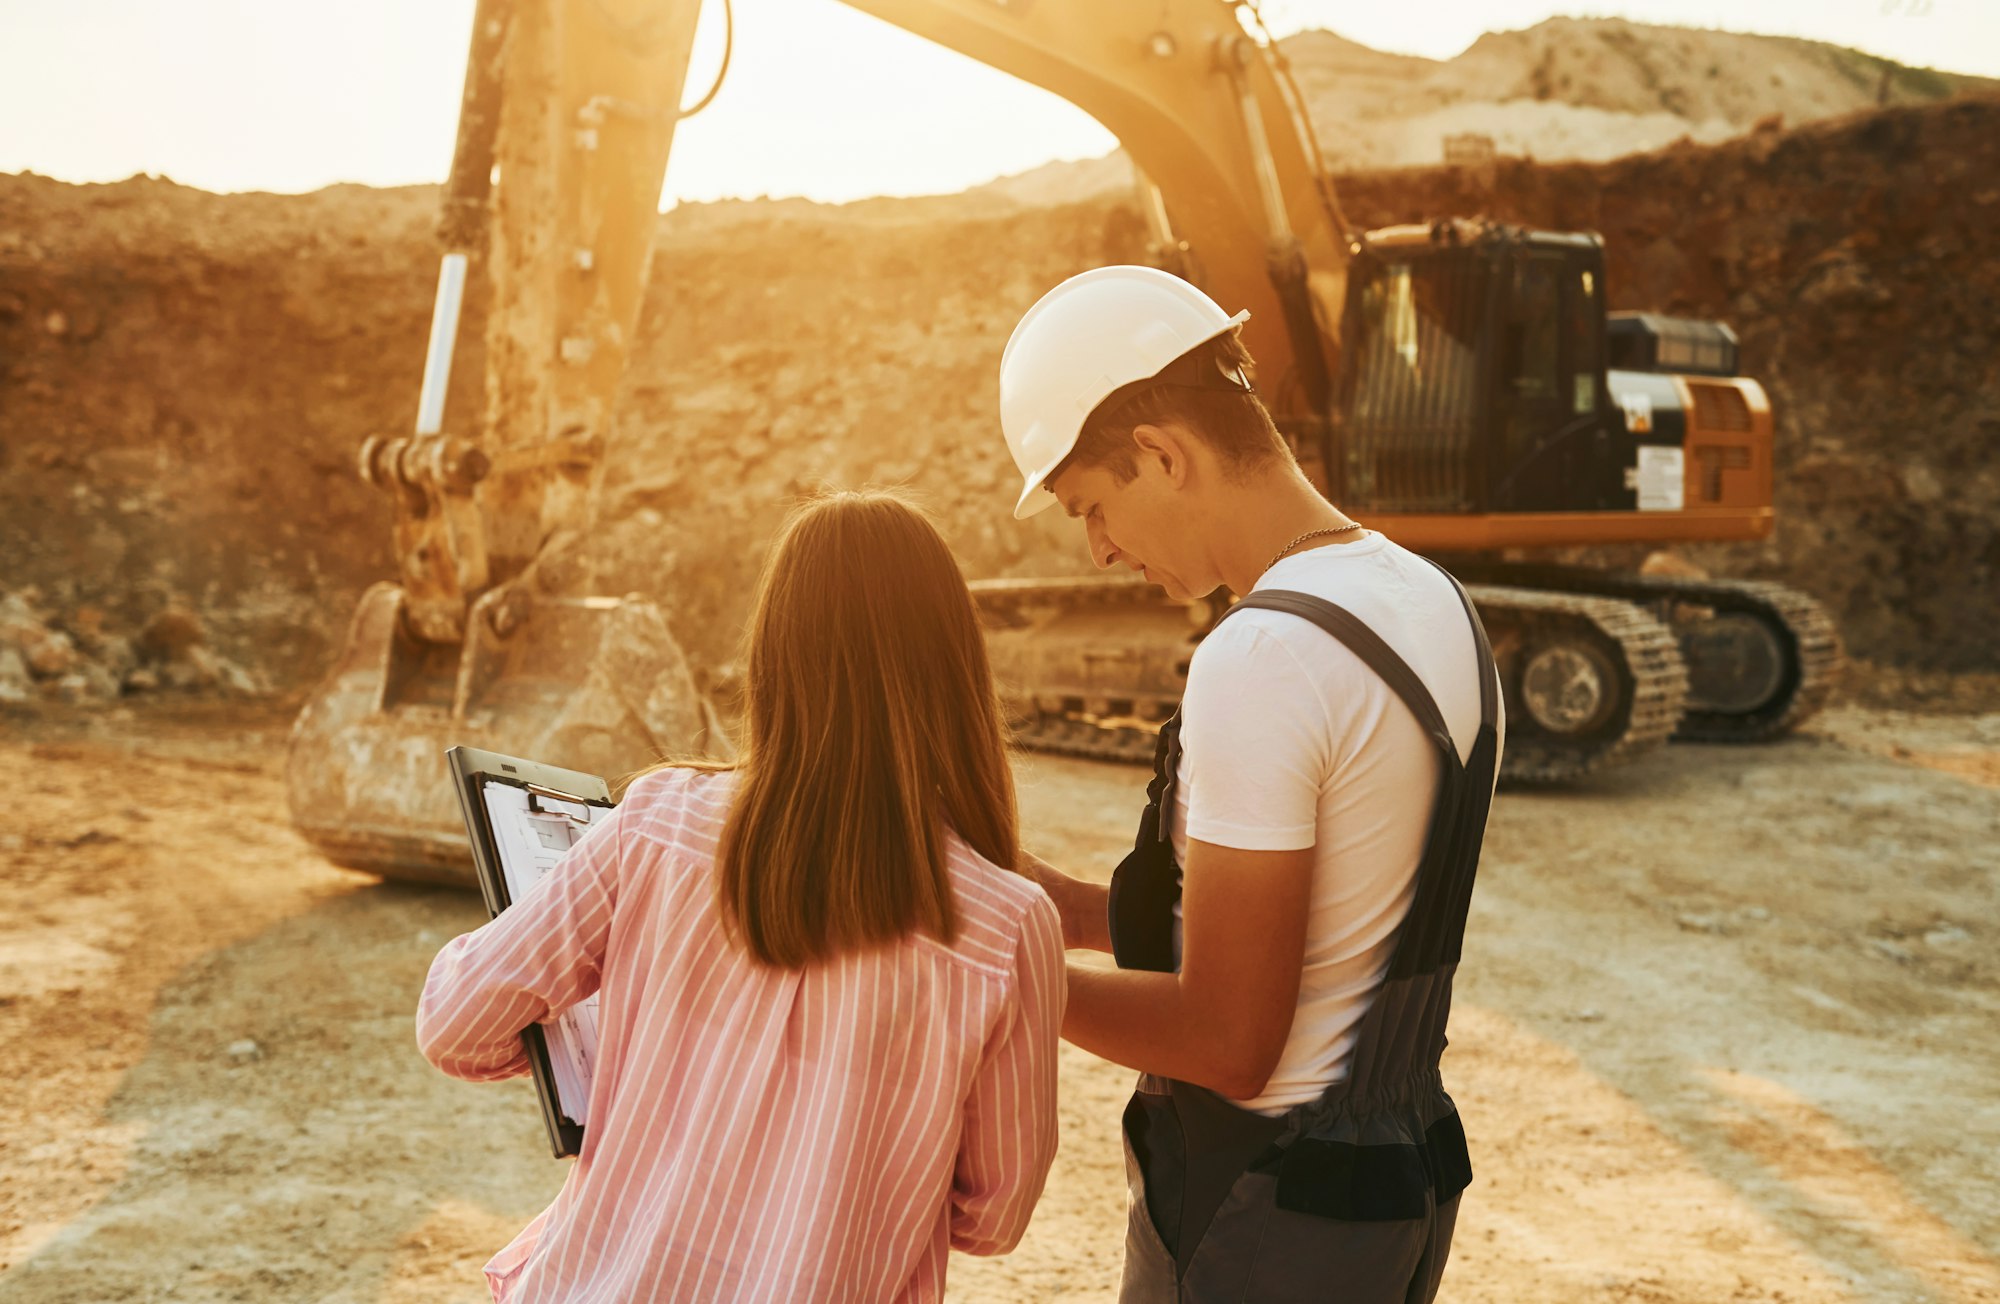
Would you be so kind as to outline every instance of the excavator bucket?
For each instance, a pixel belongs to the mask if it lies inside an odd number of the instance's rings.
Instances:
[[[728,749],[715,716],[691,679],[685,658],[655,605],[640,598],[526,598],[519,589],[494,590],[473,606],[463,644],[428,644],[410,636],[403,618],[405,592],[392,582],[371,587],[358,606],[343,653],[295,723],[285,772],[293,825],[332,862],[394,878],[473,885],[466,833],[445,763],[445,748],[459,744],[520,755],[616,781],[667,756],[705,755]]]

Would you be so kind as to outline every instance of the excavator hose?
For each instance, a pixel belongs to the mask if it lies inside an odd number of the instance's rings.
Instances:
[[[725,23],[725,41],[722,59],[713,83],[710,88],[695,105],[679,112],[679,120],[683,121],[700,113],[712,103],[721,89],[729,69],[733,52],[733,0],[723,0]]]

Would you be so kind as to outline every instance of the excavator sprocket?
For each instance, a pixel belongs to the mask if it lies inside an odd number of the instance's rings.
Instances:
[[[1761,741],[1788,733],[1824,707],[1838,686],[1845,667],[1844,652],[1833,620],[1815,600],[1785,586],[1762,581],[1708,581],[1672,591],[1673,602],[1708,607],[1719,614],[1744,617],[1762,626],[1777,649],[1791,651],[1779,688],[1769,701],[1751,710],[1721,710],[1699,697],[1691,702],[1676,738],[1688,740],[1728,742]],[[1708,663],[1718,658],[1690,655],[1697,684],[1711,676]],[[1727,673],[1726,666],[1717,668],[1718,679]]]

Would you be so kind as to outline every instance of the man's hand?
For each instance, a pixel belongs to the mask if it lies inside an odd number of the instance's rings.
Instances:
[[[1106,886],[1073,878],[1027,850],[1021,849],[1017,870],[1043,888],[1057,908],[1061,921],[1065,947],[1069,949],[1091,949],[1108,952],[1111,948],[1108,920],[1108,890]]]

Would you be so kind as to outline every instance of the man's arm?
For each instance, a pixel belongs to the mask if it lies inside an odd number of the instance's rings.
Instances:
[[[1069,1004],[1062,1028],[1065,1039],[1097,1055],[1132,1068],[1201,1085],[1238,1100],[1260,1095],[1279,1061],[1294,1018],[1302,966],[1314,855],[1313,848],[1281,851],[1248,851],[1191,840],[1184,872],[1182,962],[1179,974],[1069,966]]]
[[[1337,758],[1339,731],[1328,711],[1319,680],[1278,637],[1242,618],[1205,638],[1192,661],[1182,711],[1183,775],[1189,837],[1183,870],[1181,967],[1177,975],[1072,966],[1064,1036],[1076,1045],[1122,1065],[1205,1086],[1239,1100],[1261,1094],[1283,1053],[1296,1012],[1314,870],[1319,793]],[[1047,889],[1065,914],[1066,932],[1108,948],[1107,891],[1098,887],[1087,895],[1072,880]]]

